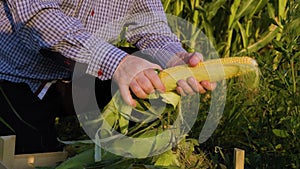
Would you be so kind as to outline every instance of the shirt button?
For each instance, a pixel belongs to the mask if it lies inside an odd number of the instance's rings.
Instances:
[[[101,69],[100,71],[99,69],[98,74],[99,77],[103,75],[103,73]]]
[[[94,16],[94,12],[95,13],[93,9],[91,12],[91,16]]]

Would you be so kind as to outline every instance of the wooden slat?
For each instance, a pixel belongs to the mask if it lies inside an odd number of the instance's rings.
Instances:
[[[15,144],[16,137],[14,136],[1,136],[0,139],[0,160],[4,166],[5,165],[7,168],[11,169],[14,162]]]
[[[0,136],[0,169],[33,169],[36,167],[48,167],[55,166],[60,162],[62,162],[66,160],[67,156],[67,152],[55,152],[43,153],[29,154],[25,154],[15,155],[15,146],[16,136]]]
[[[61,162],[65,161],[67,157],[67,153],[65,152],[53,152],[49,153],[43,153],[31,154],[27,154],[15,155],[14,164],[12,168],[15,169],[32,169],[36,167],[48,167],[57,165],[60,161]]]
[[[8,167],[0,161],[0,169],[8,169]]]
[[[234,169],[244,169],[245,152],[245,151],[241,149],[235,148],[234,151]]]

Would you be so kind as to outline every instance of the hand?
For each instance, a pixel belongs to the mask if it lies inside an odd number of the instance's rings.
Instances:
[[[156,90],[163,92],[166,90],[158,75],[155,71],[155,69],[162,70],[160,66],[152,63],[144,59],[131,55],[127,55],[122,61],[119,65],[114,74],[113,78],[117,83],[119,87],[120,93],[125,102],[130,105],[135,107],[136,103],[131,95],[130,90],[138,97],[144,99],[148,97],[148,95]]]
[[[211,83],[207,81],[202,81],[200,82],[196,81],[196,79],[192,77],[188,77],[186,81],[184,80],[180,80],[177,82],[177,86],[176,91],[182,95],[189,95],[193,94],[197,92],[198,93],[204,94],[207,90],[214,90],[216,87],[216,83]],[[197,65],[198,63],[203,61],[203,55],[197,52],[193,53],[181,52],[177,54],[176,57],[171,60],[167,65],[169,67],[171,67],[183,64],[188,64],[193,67]]]

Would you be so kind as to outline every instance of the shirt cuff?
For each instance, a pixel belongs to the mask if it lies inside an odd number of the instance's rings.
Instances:
[[[177,42],[161,42],[154,45],[158,47],[154,47],[148,48],[142,50],[143,53],[153,56],[163,68],[167,68],[167,64],[171,59],[175,57],[177,53],[182,52],[186,52],[186,50],[182,47],[181,43]]]
[[[87,68],[86,73],[97,77],[101,80],[107,80],[112,79],[114,73],[122,59],[127,55],[127,53],[108,43],[104,42],[97,42],[93,41],[94,44],[89,44],[95,46],[92,54],[92,58],[91,58]]]

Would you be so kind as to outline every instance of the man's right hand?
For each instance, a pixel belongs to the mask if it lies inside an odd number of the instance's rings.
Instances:
[[[138,97],[144,99],[148,97],[148,95],[156,90],[163,92],[166,90],[158,75],[155,70],[163,70],[160,66],[152,63],[144,59],[131,55],[127,55],[121,62],[115,72],[113,78],[118,84],[120,93],[125,102],[130,105],[135,107],[136,103],[131,95],[130,90]]]

